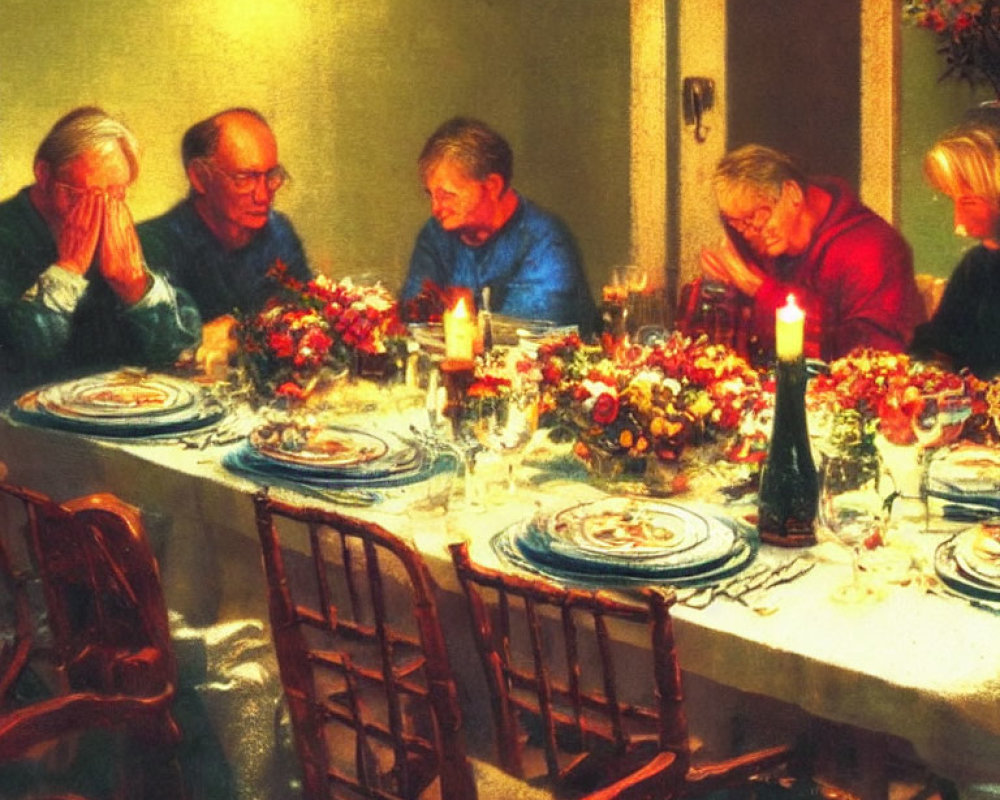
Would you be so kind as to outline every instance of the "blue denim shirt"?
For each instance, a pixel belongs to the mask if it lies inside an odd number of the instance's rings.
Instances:
[[[491,287],[491,310],[496,313],[520,318],[548,320],[560,325],[578,324],[584,333],[592,332],[596,323],[596,308],[583,270],[578,248],[568,228],[557,217],[520,196],[518,207],[506,224],[482,245],[472,246],[463,243],[457,233],[446,232],[433,217],[420,230],[411,258],[408,276],[400,294],[402,302],[415,297],[428,280],[440,287],[462,287],[471,289],[478,300],[484,287]]]

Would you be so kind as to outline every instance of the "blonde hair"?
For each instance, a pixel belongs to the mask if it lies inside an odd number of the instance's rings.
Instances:
[[[791,156],[765,146],[756,144],[748,144],[730,152],[719,161],[713,176],[713,187],[720,206],[726,207],[734,198],[748,194],[773,198],[779,196],[785,181],[792,181],[805,188],[808,179]]]
[[[923,169],[926,180],[936,190],[952,198],[971,193],[986,200],[994,207],[1000,207],[1000,150],[996,141],[1000,131],[992,126],[978,125],[966,125],[952,130],[939,139],[924,156]]]
[[[83,153],[109,143],[118,143],[129,165],[131,183],[135,181],[139,172],[139,141],[128,127],[99,108],[89,106],[75,109],[57,121],[38,147],[35,157],[35,163],[46,162],[54,172]]]

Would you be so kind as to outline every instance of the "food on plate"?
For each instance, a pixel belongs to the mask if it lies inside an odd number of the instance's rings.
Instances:
[[[382,457],[387,453],[388,445],[378,437],[363,431],[337,427],[301,420],[265,423],[251,433],[250,442],[255,449],[268,456],[298,462],[340,465],[366,463]]]
[[[974,555],[984,560],[991,561],[1000,560],[1000,523],[989,523],[983,522],[976,525],[972,548]]]

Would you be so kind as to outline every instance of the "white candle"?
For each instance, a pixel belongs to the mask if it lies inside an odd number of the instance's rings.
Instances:
[[[453,310],[445,310],[443,316],[445,343],[445,356],[449,359],[468,361],[472,361],[474,357],[474,344],[477,333],[477,324],[470,314],[465,297],[460,297]]]
[[[789,293],[786,305],[777,309],[776,313],[775,332],[776,353],[779,360],[794,360],[800,358],[803,352],[804,322],[805,316],[803,311],[796,305],[794,296]]]

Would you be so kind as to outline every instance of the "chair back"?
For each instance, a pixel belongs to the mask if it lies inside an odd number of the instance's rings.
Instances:
[[[644,590],[642,603],[631,603],[605,592],[563,588],[542,580],[493,570],[471,562],[465,542],[451,545],[452,558],[472,616],[474,635],[492,699],[499,764],[515,777],[531,779],[543,769],[548,781],[560,791],[590,791],[593,786],[618,781],[618,788],[599,797],[627,797],[624,787],[636,792],[638,777],[651,778],[658,797],[667,797],[683,782],[690,755],[679,670],[669,610],[675,599],[670,591]],[[642,771],[659,757],[659,769],[651,775]],[[638,659],[649,669],[636,681]],[[632,648],[623,650],[620,642],[628,640],[631,631]]]
[[[268,496],[265,490],[253,498],[268,588],[270,619],[281,676],[303,772],[304,796],[312,800],[333,796],[415,799],[437,781],[442,799],[473,800],[477,794],[461,736],[457,695],[427,566],[413,548],[379,526],[321,509],[289,505]]]
[[[64,745],[62,755],[52,756],[51,748],[39,748],[51,740],[68,740],[98,730],[112,731],[115,742],[105,781],[116,798],[183,797],[175,750],[181,735],[171,713],[177,674],[158,569],[137,510],[109,494],[91,495],[60,505],[40,493],[0,482],[0,611],[11,634],[0,646],[0,764],[14,771],[44,749],[56,769],[39,780],[71,781],[79,771],[67,755],[77,748]]]

